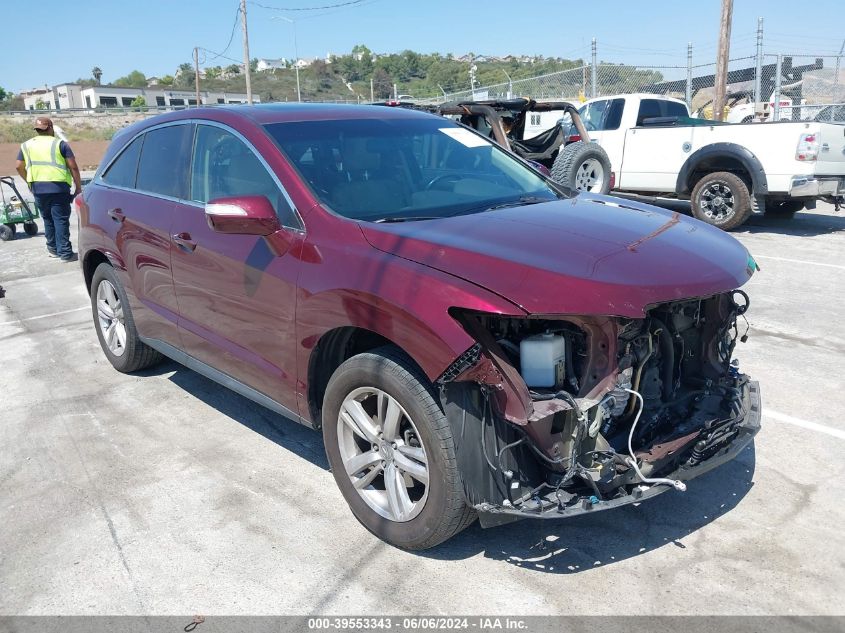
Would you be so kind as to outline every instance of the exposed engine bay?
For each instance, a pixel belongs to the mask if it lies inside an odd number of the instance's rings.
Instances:
[[[732,354],[738,341],[746,341],[748,296],[739,289],[707,298],[671,302],[652,307],[642,319],[603,317],[520,318],[468,313],[456,315],[478,344],[457,359],[438,381],[445,410],[451,423],[468,502],[480,512],[483,526],[523,517],[555,518],[630,503],[669,489],[686,490],[684,482],[734,457],[759,431],[759,394],[756,383],[740,372]]]

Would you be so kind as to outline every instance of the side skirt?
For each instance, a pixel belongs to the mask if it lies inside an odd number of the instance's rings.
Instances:
[[[189,355],[185,352],[167,343],[157,339],[139,337],[143,343],[156,350],[173,360],[252,401],[285,417],[304,425],[313,428],[311,422],[268,396],[254,389],[232,377]]]

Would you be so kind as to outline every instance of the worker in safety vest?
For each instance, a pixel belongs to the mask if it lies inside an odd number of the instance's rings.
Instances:
[[[36,136],[22,144],[18,154],[16,168],[21,177],[26,180],[44,220],[48,256],[60,258],[64,262],[77,261],[77,256],[72,250],[69,232],[69,220],[72,199],[81,192],[80,172],[72,151],[69,145],[55,136],[52,119],[45,117],[38,117],[35,122]],[[71,183],[74,187],[74,194],[71,196]]]

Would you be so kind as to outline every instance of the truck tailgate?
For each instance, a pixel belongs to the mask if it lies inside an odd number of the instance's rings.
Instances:
[[[845,125],[826,123],[819,123],[820,147],[814,173],[818,176],[832,175],[845,176]]]

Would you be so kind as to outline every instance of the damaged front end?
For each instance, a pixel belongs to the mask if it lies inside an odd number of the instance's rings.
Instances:
[[[735,457],[760,429],[760,396],[757,384],[740,372],[732,356],[739,335],[737,322],[749,307],[747,294],[738,290],[705,298],[658,304],[647,311],[644,318],[545,316],[513,317],[465,312],[453,314],[477,343],[458,358],[437,381],[446,414],[452,427],[467,502],[479,511],[482,525],[489,526],[521,518],[559,518],[639,501],[669,489],[685,490],[685,482]]]

